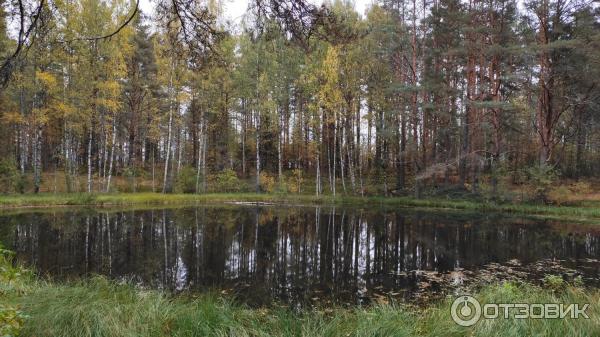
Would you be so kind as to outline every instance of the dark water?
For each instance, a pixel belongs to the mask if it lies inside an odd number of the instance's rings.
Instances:
[[[557,224],[539,221],[417,212],[405,210],[378,210],[313,207],[236,206],[133,211],[63,211],[0,216],[1,238],[16,251],[20,261],[35,267],[39,273],[57,279],[72,279],[101,273],[115,279],[133,282],[141,286],[179,291],[201,291],[210,289],[232,294],[252,304],[266,304],[274,301],[293,304],[320,303],[339,303],[360,304],[383,298],[404,299],[420,295],[426,297],[454,286],[460,286],[475,278],[489,280],[497,277],[538,279],[547,273],[555,272],[566,277],[580,275],[589,283],[597,282],[600,274],[600,226]]]

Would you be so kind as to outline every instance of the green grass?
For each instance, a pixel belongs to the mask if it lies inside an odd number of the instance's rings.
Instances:
[[[4,195],[0,197],[0,209],[38,207],[84,206],[104,207],[127,206],[193,205],[198,204],[232,202],[236,201],[245,202],[269,202],[294,205],[303,204],[346,205],[357,206],[408,207],[484,212],[510,213],[520,215],[540,217],[561,220],[584,221],[595,221],[600,222],[600,207],[596,204],[576,206],[552,206],[536,204],[518,203],[496,203],[487,201],[441,198],[429,198],[417,199],[409,197],[371,197],[339,196],[334,198],[330,196],[317,197],[313,195],[238,193],[181,194],[137,193],[103,194],[47,194]]]
[[[417,307],[404,304],[391,305],[387,304],[364,308],[341,308],[293,311],[285,308],[250,308],[214,294],[206,294],[195,297],[178,296],[174,297],[158,291],[137,289],[129,285],[118,285],[103,278],[95,278],[85,282],[66,284],[56,284],[37,281],[17,291],[2,294],[2,301],[23,313],[24,318],[20,333],[24,336],[63,336],[67,337],[90,336],[258,336],[515,336],[600,336],[600,294],[599,290],[587,291],[572,287],[565,287],[558,293],[529,285],[516,285],[511,283],[484,288],[475,295],[482,303],[591,303],[591,308],[587,312],[591,319],[567,319],[521,320],[510,319],[484,320],[469,328],[458,326],[450,318],[451,298],[425,307]]]

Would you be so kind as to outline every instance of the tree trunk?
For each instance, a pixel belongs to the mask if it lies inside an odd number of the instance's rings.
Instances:
[[[318,196],[322,193],[321,174],[321,152],[323,136],[323,113],[320,108],[319,116],[318,129],[319,129],[316,147],[316,195]]]
[[[90,125],[88,137],[87,156],[87,189],[88,193],[91,193],[93,188],[92,183],[92,138],[93,134],[92,130],[92,126]]]
[[[336,154],[337,150],[336,146],[337,138],[337,114],[335,108],[334,110],[334,121],[333,148],[333,159],[332,180],[332,191],[334,198],[336,195]]]
[[[167,186],[168,182],[168,177],[169,163],[171,148],[171,140],[173,112],[173,110],[172,106],[169,110],[169,120],[168,125],[167,142],[165,159],[164,172],[163,181],[163,185],[162,194],[167,193],[168,190],[169,192],[169,187]]]
[[[255,111],[256,125],[255,137],[256,145],[256,192],[260,194],[260,134],[260,113],[258,110]]]
[[[282,159],[283,161],[282,154],[282,119],[283,117],[280,112],[278,120],[278,142],[277,146],[278,156],[278,177],[279,189],[282,190],[283,188],[283,184],[282,163]]]
[[[246,179],[246,146],[247,124],[246,100],[244,97],[242,100],[242,114],[243,114],[241,131],[242,133],[241,137],[242,145],[242,177]]]
[[[112,139],[111,146],[109,162],[108,175],[105,192],[106,190],[107,194],[110,190],[110,187],[113,168],[114,154],[115,150],[116,136],[116,123],[117,122],[113,121]]]
[[[41,179],[41,174],[42,170],[41,165],[42,135],[42,126],[38,125],[35,130],[34,149],[34,193],[38,193],[40,189]]]

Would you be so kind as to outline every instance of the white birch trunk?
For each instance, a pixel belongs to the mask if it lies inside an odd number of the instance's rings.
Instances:
[[[111,147],[110,154],[109,162],[108,175],[105,192],[106,190],[107,194],[110,190],[110,186],[113,168],[114,154],[115,150],[116,136],[116,124],[113,120],[113,130]]]
[[[280,191],[283,187],[283,183],[282,166],[282,118],[281,113],[278,120],[278,176]]]
[[[336,145],[337,139],[337,114],[335,108],[334,111],[334,127],[333,148],[333,155],[332,184],[332,189],[333,195],[335,198],[336,194],[336,169],[337,149]]]
[[[172,116],[173,114],[172,109],[169,109],[169,120],[168,127],[167,142],[165,159],[164,172],[163,183],[163,187],[162,192],[163,194],[167,192],[167,186],[168,172],[170,155],[171,147],[171,138],[172,120]]]
[[[346,130],[345,125],[342,128],[342,133],[340,141],[340,159],[341,177],[343,189],[344,193],[346,193],[345,177],[344,170],[345,163],[344,156],[344,150],[346,146],[345,141],[345,134]]]
[[[203,132],[202,130],[203,126],[201,123],[200,127],[198,139],[198,159],[197,163],[196,184],[196,193],[199,193],[200,189],[199,190],[200,184],[200,175],[202,166],[202,162],[203,148],[204,147],[203,142]]]
[[[260,137],[259,135],[260,131],[260,113],[257,111],[255,111],[256,117],[256,130],[255,134],[256,140],[256,192],[259,193],[260,191]]]

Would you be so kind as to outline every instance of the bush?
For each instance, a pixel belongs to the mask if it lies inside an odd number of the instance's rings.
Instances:
[[[289,178],[288,183],[288,188],[291,193],[299,193],[301,192],[301,188],[303,181],[302,170],[298,169],[293,169],[292,174]]]
[[[13,308],[0,305],[0,336],[18,336],[23,328],[27,316],[22,312]]]
[[[183,166],[180,170],[175,180],[174,188],[176,193],[196,193],[196,170],[191,166]]]
[[[0,161],[0,192],[5,193],[16,193],[14,192],[24,193],[26,182],[25,177],[21,175],[14,160],[10,159],[4,159]]]
[[[125,167],[122,174],[124,177],[131,178],[136,178],[138,177],[145,178],[147,174],[145,170],[143,168],[139,167],[131,168],[133,167]]]
[[[4,249],[0,243],[0,294],[5,294],[14,291],[19,291],[21,280],[27,273],[19,267],[13,266],[14,252]],[[18,336],[23,328],[25,321],[28,317],[23,312],[11,307],[0,304],[0,336]]]
[[[572,192],[566,187],[564,186],[560,186],[555,188],[551,188],[547,194],[547,197],[550,202],[559,206],[564,203],[568,201],[570,193]]]
[[[533,194],[534,199],[544,202],[546,202],[549,200],[548,195],[551,189],[552,185],[558,177],[558,173],[550,166],[546,164],[542,164],[544,165],[534,166],[526,169],[528,183],[532,186],[534,195]]]
[[[564,281],[562,277],[555,275],[547,275],[543,278],[542,282],[545,287],[553,291],[557,291],[562,290],[566,286],[566,282]]]
[[[276,183],[276,178],[270,175],[266,172],[261,172],[259,178],[260,184],[260,188],[263,192],[267,192],[270,193],[274,192]]]
[[[118,191],[123,192],[139,192],[139,188],[140,182],[144,180],[147,176],[147,172],[143,168],[139,167],[131,168],[133,167],[125,167],[122,172],[122,175],[124,179],[124,183],[117,183],[115,180],[115,187]]]
[[[243,190],[243,184],[239,179],[234,171],[230,169],[226,169],[221,172],[215,175],[211,180],[213,180],[213,187],[216,192],[239,192]]]

